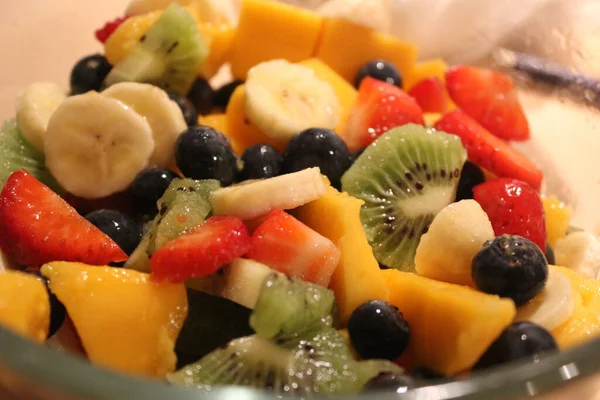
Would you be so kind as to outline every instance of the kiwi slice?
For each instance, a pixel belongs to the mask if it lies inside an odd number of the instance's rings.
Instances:
[[[426,232],[436,214],[454,200],[462,167],[466,160],[466,152],[459,137],[431,129],[427,129],[420,125],[408,124],[388,131],[366,148],[347,172],[342,176],[342,189],[351,195],[364,201],[360,215],[362,224],[375,256],[379,263],[391,268],[414,272],[414,255],[422,234]]]
[[[25,169],[37,179],[48,186],[56,192],[60,193],[64,192],[49,171],[45,166],[45,155],[27,141],[20,131],[16,120],[12,119],[2,123],[0,135],[0,190],[11,174],[20,169]]]
[[[109,86],[116,83],[129,81],[155,84],[167,91],[186,95],[194,81],[201,65],[207,57],[208,50],[193,16],[178,3],[173,2],[166,9],[160,17],[150,28],[127,56],[111,70],[105,80],[105,85]]]

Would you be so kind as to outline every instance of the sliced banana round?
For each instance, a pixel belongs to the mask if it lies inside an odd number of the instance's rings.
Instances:
[[[61,186],[74,195],[86,198],[100,198],[126,189],[133,181],[137,174],[147,166],[154,147],[151,128],[144,118],[121,102],[94,92],[70,97],[61,104],[50,119],[46,133],[45,144],[46,165]]]
[[[26,87],[18,96],[16,102],[16,118],[20,129],[25,138],[40,151],[44,151],[44,137],[50,117],[67,96],[66,90],[52,82],[37,82]]]
[[[161,167],[166,167],[174,163],[174,149],[177,138],[187,127],[182,111],[176,103],[170,99],[165,91],[153,85],[133,82],[124,82],[113,85],[101,93],[104,95],[119,100],[132,108],[145,119],[151,127],[155,145],[153,154],[150,159],[150,164]]]
[[[549,330],[555,329],[569,319],[573,312],[574,308],[573,290],[569,279],[561,272],[551,268],[546,285],[543,291],[536,296],[532,301],[522,306],[518,309],[515,321],[527,321],[535,323]]]
[[[248,117],[266,135],[274,139],[286,142],[294,135],[306,129],[313,127],[332,129],[336,127],[339,121],[340,107],[338,99],[330,84],[316,77],[314,71],[306,67],[283,60],[272,60],[257,65],[248,72],[248,76],[245,86],[245,106]]]

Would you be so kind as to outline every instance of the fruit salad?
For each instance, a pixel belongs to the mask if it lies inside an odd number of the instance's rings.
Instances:
[[[496,70],[466,65],[448,65],[441,59],[419,60],[417,46],[354,22],[272,1],[242,0],[239,16],[218,0],[156,1],[135,0],[123,14],[94,32],[104,51],[81,58],[72,69],[69,90],[51,82],[36,82],[24,88],[17,100],[15,118],[2,123],[0,141],[0,326],[32,341],[78,353],[92,364],[118,372],[204,390],[223,385],[242,385],[282,395],[351,394],[374,390],[403,391],[441,380],[466,379],[472,373],[518,360],[537,360],[600,336],[600,241],[595,235],[570,226],[571,208],[551,193],[543,193],[544,172],[512,143],[530,140],[529,124],[512,78]],[[216,86],[214,76],[229,77]]]

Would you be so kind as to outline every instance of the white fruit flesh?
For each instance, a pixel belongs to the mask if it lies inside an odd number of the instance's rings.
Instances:
[[[574,232],[557,241],[554,250],[557,265],[563,266],[571,269],[591,279],[596,279],[600,278],[600,242],[596,236],[588,232]]]
[[[252,260],[238,258],[232,262],[225,272],[225,286],[221,292],[221,296],[248,308],[253,309],[260,295],[263,283],[267,276],[277,272],[273,270],[265,265]]]

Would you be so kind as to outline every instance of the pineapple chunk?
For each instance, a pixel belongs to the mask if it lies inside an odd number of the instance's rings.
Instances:
[[[553,195],[551,196],[546,196],[542,199],[545,215],[545,219],[547,235],[547,241],[553,248],[556,244],[556,241],[564,237],[569,227],[572,214],[572,209]]]

